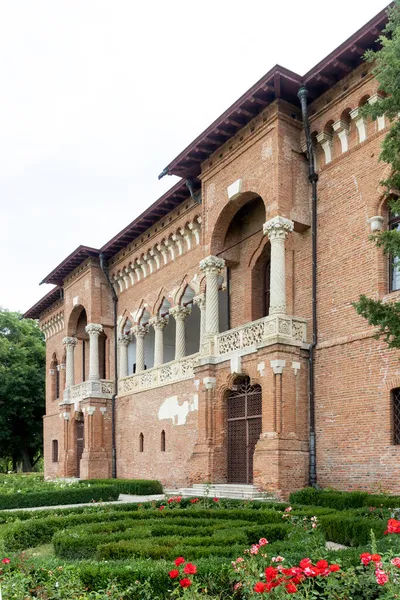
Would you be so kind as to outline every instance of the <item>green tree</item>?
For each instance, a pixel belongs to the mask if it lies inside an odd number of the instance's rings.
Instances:
[[[375,119],[379,116],[384,115],[391,121],[391,126],[383,142],[380,156],[381,160],[391,165],[391,172],[388,178],[381,182],[386,194],[391,213],[396,214],[400,213],[400,122],[399,118],[400,110],[400,0],[396,0],[389,12],[388,24],[380,37],[381,47],[378,51],[368,51],[365,56],[366,60],[374,64],[373,72],[379,84],[379,89],[384,96],[374,104],[363,107],[363,114]],[[400,348],[400,302],[386,303],[361,295],[358,302],[354,303],[357,312],[368,320],[369,324],[377,327],[377,337],[382,337],[391,348]],[[373,235],[369,238],[398,264],[400,257],[400,231],[394,230],[387,230]]]
[[[23,320],[19,313],[11,312],[0,308],[0,457],[11,459],[14,471],[18,462],[22,462],[23,471],[30,471],[41,454],[43,441],[42,422],[45,406],[45,345],[43,336],[35,321],[27,319]]]

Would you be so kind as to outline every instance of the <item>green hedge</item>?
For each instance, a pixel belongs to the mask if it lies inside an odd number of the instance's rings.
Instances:
[[[46,506],[53,506],[67,504],[74,504],[95,502],[102,501],[113,501],[117,500],[120,492],[116,487],[105,485],[94,485],[89,487],[74,487],[59,489],[55,489],[47,491],[33,492],[25,494],[18,494],[0,495],[0,510],[16,508],[22,508]]]
[[[370,507],[388,507],[393,508],[400,507],[400,496],[372,495],[362,491],[347,492],[324,490],[318,490],[314,488],[306,488],[290,494],[290,502],[296,504],[305,505],[322,506],[332,508],[338,510],[344,510],[353,508]]]
[[[327,540],[342,544],[348,546],[364,546],[370,542],[371,529],[377,538],[383,537],[386,526],[386,522],[381,520],[359,517],[349,514],[348,516],[342,512],[342,513],[323,516],[319,517],[319,522]]]
[[[79,483],[104,486],[109,485],[114,488],[118,489],[119,493],[137,495],[158,495],[163,493],[163,488],[160,482],[156,480],[140,480],[118,479],[94,479],[90,480],[80,480]]]

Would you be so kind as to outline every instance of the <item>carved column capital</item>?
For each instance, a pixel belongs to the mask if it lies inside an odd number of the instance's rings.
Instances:
[[[87,325],[86,324],[85,330],[89,335],[89,336],[93,335],[98,336],[103,332],[103,328],[101,324],[97,324],[91,323]]]
[[[225,265],[225,261],[222,259],[211,255],[200,261],[199,265],[201,270],[207,275],[212,274],[219,274]]]
[[[78,341],[78,339],[74,337],[64,337],[62,341],[63,345],[67,346],[74,347],[77,345]]]
[[[191,307],[189,306],[183,307],[185,306],[178,305],[169,309],[169,314],[173,316],[176,321],[182,321],[189,315],[191,311]]]
[[[147,335],[148,331],[149,330],[147,325],[142,325],[136,324],[138,325],[134,325],[131,329],[131,332],[138,338],[142,338],[142,339]]]
[[[193,297],[193,303],[196,305],[202,310],[205,306],[206,301],[205,294],[200,294],[198,295]]]
[[[123,346],[127,346],[130,344],[131,340],[131,336],[128,334],[122,334],[118,336],[118,341],[119,345]]]
[[[163,330],[168,323],[168,319],[163,317],[157,316],[155,317],[154,317],[149,320],[149,324],[156,330]]]
[[[293,231],[294,225],[293,221],[289,219],[280,216],[276,216],[263,224],[263,232],[268,236],[269,240],[281,239],[285,240],[288,234]]]

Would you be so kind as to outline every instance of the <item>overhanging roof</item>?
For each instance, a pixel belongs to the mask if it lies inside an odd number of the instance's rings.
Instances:
[[[277,64],[205,130],[162,171],[159,178],[167,174],[179,176],[185,178],[199,176],[201,168],[201,163],[214,153],[218,148],[231,138],[244,126],[275,100],[281,98],[299,107],[297,95],[298,90],[301,85],[307,85],[310,101],[315,100],[349,73],[361,64],[365,50],[380,48],[377,39],[387,22],[387,8],[379,13],[307,73],[303,77]]]
[[[75,250],[40,282],[42,283],[52,283],[61,286],[64,280],[72,271],[89,257],[98,257],[101,252],[97,249],[81,245]]]
[[[61,286],[57,286],[51,290],[41,299],[33,306],[24,313],[23,318],[38,319],[41,313],[42,313],[59,299],[61,298],[62,290]]]
[[[175,208],[190,198],[190,192],[185,182],[181,180],[176,184],[126,227],[102,247],[100,252],[105,254],[106,257],[111,257],[137,238]],[[195,190],[200,189],[200,182],[192,182]]]

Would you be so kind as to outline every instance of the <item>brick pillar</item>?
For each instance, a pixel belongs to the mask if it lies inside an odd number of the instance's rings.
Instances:
[[[111,405],[109,400],[95,398],[91,398],[82,401],[82,409],[84,413],[85,433],[85,443],[80,466],[80,479],[107,478],[111,477]]]

